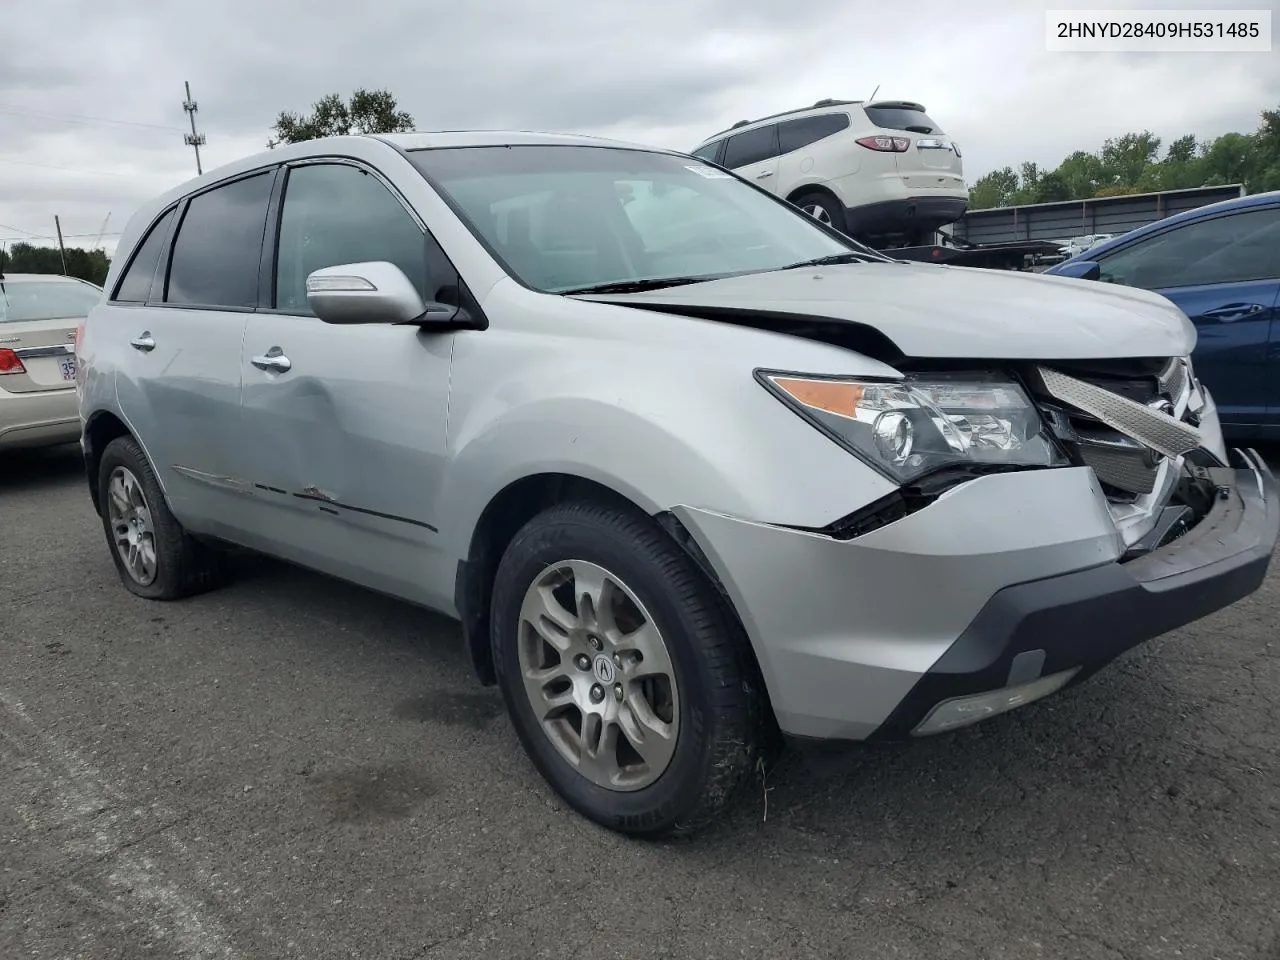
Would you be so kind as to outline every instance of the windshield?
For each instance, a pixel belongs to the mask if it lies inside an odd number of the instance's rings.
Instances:
[[[563,292],[602,285],[671,278],[710,278],[778,269],[802,261],[866,249],[831,236],[800,211],[758,191],[716,167],[683,156],[608,147],[533,145],[423,150],[411,152],[412,159],[510,273],[527,286],[546,292]]]
[[[84,318],[101,297],[101,291],[95,287],[77,282],[53,281],[10,281],[3,281],[4,293],[0,295],[0,323]]]

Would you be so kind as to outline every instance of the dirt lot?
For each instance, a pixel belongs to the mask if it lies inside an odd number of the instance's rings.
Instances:
[[[119,587],[73,451],[0,459],[0,957],[7,958],[556,958],[984,958],[1280,958],[1280,569],[1256,596],[1202,623],[1144,646],[1077,690],[975,729],[911,745],[796,753],[745,798],[724,825],[688,843],[631,842],[591,826],[559,806],[522,756],[496,693],[473,682],[453,625],[428,613],[271,562],[252,566],[232,588],[174,606],[138,601]]]

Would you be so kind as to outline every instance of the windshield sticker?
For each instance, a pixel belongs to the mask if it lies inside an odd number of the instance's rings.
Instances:
[[[685,165],[687,169],[707,179],[732,179],[731,175],[725,172],[709,166],[701,165]]]

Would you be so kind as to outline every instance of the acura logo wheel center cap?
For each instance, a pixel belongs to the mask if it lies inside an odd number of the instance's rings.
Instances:
[[[593,671],[596,678],[601,684],[608,685],[613,683],[616,677],[616,669],[614,664],[610,658],[603,655],[598,655],[593,662]]]

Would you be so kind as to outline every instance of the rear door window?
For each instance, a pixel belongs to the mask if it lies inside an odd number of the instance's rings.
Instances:
[[[133,260],[126,269],[116,289],[115,301],[134,303],[146,302],[149,298],[160,255],[172,221],[177,212],[175,208],[168,211],[152,228],[138,248]]]
[[[247,309],[257,306],[260,257],[269,199],[274,179],[272,172],[265,172],[226,184],[198,195],[190,201],[174,241],[165,298],[169,304]]]
[[[785,154],[802,148],[848,128],[850,124],[847,114],[837,113],[806,117],[782,122],[778,126],[780,152]]]
[[[765,161],[779,156],[777,124],[769,125],[729,137],[722,166],[734,169]]]

